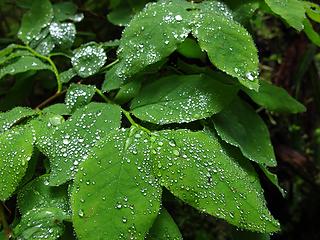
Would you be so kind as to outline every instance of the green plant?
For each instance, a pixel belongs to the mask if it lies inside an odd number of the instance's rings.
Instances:
[[[4,210],[1,204],[0,217],[4,232],[2,238],[10,237],[18,239],[57,239],[63,236],[66,223],[72,223],[78,239],[182,239],[181,234],[168,212],[161,205],[162,191],[164,187],[175,196],[200,211],[222,219],[242,229],[269,234],[280,230],[279,223],[272,216],[267,207],[255,168],[259,167],[278,188],[277,178],[267,168],[277,166],[267,127],[253,107],[258,105],[271,111],[286,113],[297,113],[305,111],[305,107],[288,95],[286,91],[267,82],[259,80],[259,64],[257,50],[251,35],[243,26],[253,13],[260,7],[281,16],[289,25],[300,31],[304,29],[311,40],[317,43],[319,37],[305,17],[305,11],[313,21],[319,20],[319,13],[309,10],[319,6],[295,0],[279,1],[275,0],[257,1],[200,1],[196,3],[182,0],[164,0],[144,5],[149,1],[110,1],[109,21],[118,25],[126,25],[120,40],[99,43],[89,42],[73,48],[76,35],[75,24],[83,19],[74,4],[67,2],[53,4],[46,0],[22,1],[29,9],[23,18],[18,35],[23,44],[12,44],[0,51],[0,78],[23,73],[32,78],[41,70],[47,80],[54,74],[57,92],[33,109],[25,107],[17,107],[0,115],[0,198],[3,202],[16,195],[20,213],[10,227],[5,219]],[[171,54],[178,54],[178,59],[174,65],[170,60]],[[53,103],[65,93],[65,102]],[[97,79],[105,73],[105,81],[101,84]],[[118,46],[117,58],[111,62],[115,50]],[[63,61],[62,70],[58,70],[59,61]],[[78,83],[70,83],[76,78]]]

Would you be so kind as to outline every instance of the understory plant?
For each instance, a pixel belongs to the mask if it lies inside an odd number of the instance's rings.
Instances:
[[[169,193],[176,198],[202,212],[224,220],[240,229],[269,235],[280,230],[280,223],[269,213],[257,171],[263,174],[284,194],[277,181],[277,177],[268,169],[277,165],[267,126],[257,112],[257,108],[283,113],[300,113],[306,109],[283,89],[259,79],[259,65],[258,52],[251,34],[244,26],[258,8],[281,17],[287,25],[304,32],[314,43],[319,44],[319,35],[313,30],[311,21],[319,21],[319,6],[313,3],[295,0],[235,1],[213,1],[162,0],[153,2],[145,0],[133,1],[109,0],[109,12],[105,20],[124,28],[121,38],[103,42],[78,42],[76,26],[85,17],[73,2],[51,2],[47,0],[21,1],[26,9],[17,35],[21,43],[12,43],[0,51],[0,77],[4,82],[15,76],[15,82],[38,77],[48,85],[48,89],[56,88],[56,92],[37,106],[17,106],[0,114],[0,201],[0,239],[182,239],[182,235],[172,217],[162,204]],[[16,212],[12,221],[7,220],[6,202],[16,200]],[[67,235],[71,227],[75,234]]]

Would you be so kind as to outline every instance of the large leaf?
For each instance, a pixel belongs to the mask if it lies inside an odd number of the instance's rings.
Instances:
[[[90,85],[76,84],[71,84],[66,94],[65,102],[67,107],[73,111],[78,108],[87,105],[91,100],[96,90],[95,86]]]
[[[208,52],[209,58],[216,67],[239,79],[241,83],[250,88],[257,90],[259,86],[257,78],[258,72],[258,62],[257,51],[250,35],[242,26],[232,19],[232,14],[222,2],[204,2],[197,4],[179,0],[173,1],[163,0],[156,3],[150,3],[143,11],[136,15],[124,31],[118,53],[120,61],[115,67],[114,74],[108,77],[113,81],[118,82],[114,79],[119,78],[123,81],[142,70],[147,66],[157,62],[170,55],[186,38],[191,32],[198,40],[201,48]],[[154,28],[156,23],[158,27]]]
[[[14,234],[17,239],[22,240],[37,240],[41,239],[54,240],[58,239],[63,234],[64,228],[63,220],[67,219],[67,215],[59,208],[43,208],[37,209],[35,208],[23,215],[21,220],[19,224],[14,228]]]
[[[274,153],[269,134],[268,128],[258,114],[247,104],[239,98],[236,98],[230,105],[221,112],[213,117],[214,126],[219,136],[228,143],[240,148],[243,155],[251,160],[261,164],[265,164],[269,166],[275,166],[276,162]]]
[[[0,73],[0,79],[4,77],[6,74],[13,75],[20,73],[26,72],[32,70],[43,70],[47,69],[51,70],[51,67],[43,62],[37,58],[32,56],[22,56],[17,60],[13,62],[2,67],[1,66]]]
[[[78,165],[87,158],[92,147],[111,130],[116,129],[120,127],[121,112],[120,107],[115,105],[99,103],[92,103],[84,107],[79,109],[65,122],[60,125],[48,135],[48,134],[41,136],[38,144],[41,151],[49,158],[51,166],[50,185],[60,185],[73,178],[75,173],[78,171]]]
[[[300,103],[289,95],[284,89],[271,84],[265,81],[260,81],[261,87],[260,85],[259,93],[244,88],[243,91],[245,91],[252,99],[254,101],[261,106],[269,110],[278,112],[289,113],[297,113],[306,111],[306,108]]]
[[[221,83],[209,76],[203,75],[196,75],[182,76],[172,75],[153,82],[145,87],[132,102],[131,108],[134,115],[143,120],[158,124],[179,123],[190,122],[192,121],[209,117],[222,110],[225,106],[229,104],[236,95],[237,87]]]
[[[34,140],[32,128],[21,127],[17,127],[13,129],[5,132],[0,135],[0,200],[4,201],[10,197],[15,190],[25,173],[28,166],[28,162],[31,158],[33,150],[33,144]]]
[[[51,21],[53,17],[53,11],[52,6],[49,0],[34,0],[32,3],[31,9],[24,15],[22,21],[20,29],[18,33],[18,37],[25,43],[27,44],[32,40],[38,36],[43,28],[47,26]]]
[[[152,227],[149,232],[147,239],[152,240],[181,240],[183,239],[178,227],[170,215],[165,208],[162,208]]]
[[[120,78],[125,79],[141,71],[147,66],[162,60],[176,50],[178,44],[182,43],[191,31],[189,24],[189,22],[184,19],[190,18],[190,14],[185,9],[192,7],[192,4],[182,0],[178,0],[174,1],[161,1],[157,3],[149,3],[141,12],[137,14],[126,28],[123,33],[118,51],[118,55],[120,62],[116,68],[115,75],[109,78]]]
[[[274,232],[280,229],[277,221],[273,219],[266,206],[262,189],[259,183],[259,179],[249,162],[244,159],[237,149],[229,147],[219,142],[216,137],[209,133],[201,132],[192,132],[188,130],[178,130],[174,131],[166,130],[157,133],[153,140],[152,157],[154,164],[154,172],[160,179],[160,183],[167,188],[176,196],[192,206],[202,211],[223,219],[241,228],[259,232]]]
[[[194,36],[198,39],[200,47],[207,52],[211,61],[215,66],[228,74],[237,78],[245,86],[251,89],[258,90],[259,86],[257,77],[258,75],[258,64],[259,62],[256,48],[252,38],[245,28],[232,19],[232,13],[223,5],[219,2],[214,1],[210,2],[204,2],[199,5],[201,12],[197,17],[197,21],[192,31]]]
[[[29,108],[23,107],[18,107],[11,109],[12,110],[6,112],[0,113],[0,133],[1,133],[8,130],[13,126],[22,120],[28,117],[32,116],[36,114],[36,111],[33,110]]]
[[[66,186],[62,186],[56,187],[49,186],[49,175],[42,175],[29,183],[21,189],[18,193],[18,203],[19,209],[22,215],[26,214],[26,213],[35,208],[39,209],[42,208],[52,207],[61,209],[67,214],[69,210],[69,203],[67,190]]]
[[[303,21],[304,23],[305,16],[305,12],[304,5],[303,1],[295,0],[265,0],[266,4],[270,7],[272,11],[278,15],[279,15],[291,26],[300,31],[304,28]]]
[[[72,196],[73,221],[76,232],[79,239],[143,239],[157,216],[160,207],[161,193],[161,189],[156,180],[151,173],[149,146],[149,137],[145,132],[132,128],[133,129],[119,130],[108,134],[93,151],[89,158],[81,165],[80,170],[77,174],[75,180],[75,184]]]

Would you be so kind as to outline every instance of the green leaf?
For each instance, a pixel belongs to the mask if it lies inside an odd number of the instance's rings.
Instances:
[[[99,45],[89,44],[91,45],[84,46],[79,48],[74,51],[74,54],[71,60],[74,69],[77,73],[80,76],[85,78],[95,74],[98,73],[101,68],[105,63],[107,58],[106,54],[103,48],[98,46]]]
[[[65,102],[67,107],[72,111],[73,111],[78,108],[83,107],[89,103],[94,95],[96,90],[96,87],[91,85],[75,84],[71,84],[66,94]]]
[[[232,101],[235,96],[238,89],[234,86],[221,83],[211,77],[204,75],[186,75],[182,76],[172,75],[153,82],[143,88],[137,97],[133,99],[131,107],[133,114],[140,119],[146,121],[159,124],[178,123],[190,122],[192,121],[209,117],[219,112]]]
[[[44,70],[46,69],[51,70],[51,67],[43,62],[37,58],[32,56],[23,56],[18,59],[18,60],[0,68],[0,79],[4,77],[6,74],[13,75],[20,73],[26,72],[32,70]]]
[[[35,209],[48,208],[52,207],[62,209],[65,213],[69,213],[69,203],[67,190],[66,186],[62,186],[56,187],[49,186],[49,175],[43,175],[30,182],[21,189],[18,193],[18,203],[19,209],[22,215],[27,214],[30,210]]]
[[[274,13],[282,17],[288,24],[294,28],[299,31],[301,31],[304,27],[303,23],[305,18],[305,11],[303,2],[298,0],[265,0],[266,3]]]
[[[47,107],[42,110],[43,113],[48,113],[60,115],[71,115],[71,111],[70,110],[65,104],[59,103],[58,104],[54,104]]]
[[[50,175],[50,185],[55,186],[60,185],[73,178],[78,169],[78,165],[86,159],[93,146],[107,133],[112,130],[120,127],[121,111],[120,106],[101,103],[90,103],[90,104],[77,110],[68,120],[61,124],[49,134],[40,137],[38,145],[41,151],[49,158],[52,171]]]
[[[223,0],[223,2],[224,2],[229,6],[233,13],[234,19],[240,23],[243,24],[247,23],[250,20],[254,13],[259,7],[259,0]]]
[[[6,56],[7,55],[9,55],[14,49],[16,45],[15,44],[11,44],[7,46],[7,47],[0,50],[0,59]]]
[[[149,234],[147,238],[149,240],[169,240],[167,239],[174,240],[181,240],[183,239],[178,227],[170,215],[165,208],[162,208],[159,215],[158,216],[153,224],[152,228],[150,229]]]
[[[213,117],[214,126],[219,136],[228,143],[234,146],[239,147],[244,156],[253,161],[261,164],[265,164],[268,166],[276,166],[277,163],[275,157],[269,134],[268,128],[258,114],[246,103],[239,98],[236,98],[230,105],[221,112]]]
[[[133,98],[137,96],[140,90],[142,85],[141,80],[137,79],[134,79],[120,88],[114,99],[117,103],[122,104],[123,104],[129,101]]]
[[[130,129],[114,131],[106,136],[92,152],[87,161],[82,164],[75,178],[75,185],[72,197],[73,222],[77,235],[80,239],[144,239],[153,222],[156,218],[160,207],[161,195],[161,189],[156,180],[151,173],[149,144],[149,136],[144,132],[135,128]]]
[[[47,35],[44,39],[40,41],[40,42],[35,49],[37,52],[41,54],[46,56],[50,54],[55,47],[56,46],[54,41],[51,35]]]
[[[61,2],[53,5],[53,8],[55,20],[59,21],[60,22],[67,20],[68,20],[73,17],[76,13],[77,11],[77,7],[74,3],[70,2]]]
[[[74,24],[72,23],[64,23],[52,22],[49,27],[50,35],[52,38],[54,43],[63,48],[69,48],[72,46],[75,39],[76,33],[76,28]]]
[[[22,216],[21,222],[14,228],[14,234],[17,239],[22,240],[37,240],[41,239],[54,240],[58,239],[62,235],[64,231],[64,227],[63,220],[67,219],[67,215],[60,209],[56,208],[41,208],[39,209],[33,209],[28,212]]]
[[[15,59],[19,57],[26,56],[30,56],[32,55],[29,51],[25,50],[18,50],[13,52],[9,55],[5,56],[1,58],[0,59],[0,63],[1,65],[14,60]]]
[[[34,137],[33,134],[34,134],[31,128],[20,127],[16,127],[0,135],[0,200],[3,201],[8,199],[12,194],[25,174],[26,170],[28,166],[28,162],[31,158],[33,150]]]
[[[306,108],[300,103],[289,95],[284,89],[271,84],[265,81],[260,81],[261,87],[260,85],[259,93],[245,89],[241,89],[249,95],[252,100],[261,106],[271,111],[287,113],[298,113],[306,111]]]
[[[77,76],[77,71],[76,73],[75,69],[71,68],[61,73],[60,74],[61,82],[64,83],[68,83],[73,77]]]
[[[112,90],[119,89],[123,84],[123,79],[117,76],[116,72],[119,64],[115,64],[111,69],[106,72],[105,77],[105,81],[103,82],[102,89],[103,92],[108,92]]]
[[[157,62],[167,57],[176,50],[178,45],[183,42],[191,31],[188,21],[184,20],[185,19],[190,18],[190,14],[185,9],[192,7],[192,4],[183,0],[177,0],[175,1],[161,1],[157,3],[149,3],[141,12],[137,14],[126,28],[123,33],[118,51],[118,56],[120,60],[114,72],[116,76],[110,78],[121,78],[125,80],[144,69],[147,66]],[[154,28],[156,24],[158,27]]]
[[[184,42],[179,45],[177,51],[178,52],[185,57],[190,58],[199,59],[203,60],[206,59],[206,55],[201,49],[198,44],[194,39],[188,38],[187,37]]]
[[[269,171],[267,167],[261,164],[259,165],[262,170],[263,171],[265,175],[274,186],[276,186],[281,193],[284,198],[286,194],[285,190],[279,185],[279,184],[277,175]]]
[[[112,8],[110,13],[107,16],[108,20],[115,25],[122,26],[123,26],[127,25],[134,15],[141,11],[149,0],[137,0],[133,1],[127,0],[121,0],[117,5],[113,4],[114,7]]]
[[[259,62],[256,48],[253,40],[249,33],[240,24],[233,20],[232,14],[227,7],[218,2],[212,1],[214,2],[204,2],[198,5],[202,13],[197,15],[197,24],[194,26],[192,31],[194,36],[198,39],[200,47],[207,52],[210,60],[217,68],[236,78],[245,86],[251,89],[258,90],[259,84],[257,77],[258,75],[258,64]]]
[[[18,37],[25,43],[28,44],[32,40],[37,37],[41,30],[49,24],[53,18],[53,11],[52,6],[49,0],[34,0],[32,4],[31,8],[23,17],[20,29],[18,33]]]
[[[4,133],[3,132],[8,130],[13,126],[24,119],[37,114],[37,112],[29,108],[23,107],[16,107],[6,112],[0,113],[0,133]]]
[[[315,31],[310,21],[306,18],[304,21],[304,31],[305,33],[312,42],[319,47],[320,47],[320,37],[319,33]]]
[[[303,2],[305,6],[306,12],[309,18],[316,22],[320,23],[320,5],[318,5],[318,4],[306,1],[303,1]]]
[[[273,219],[266,206],[262,189],[260,185],[258,177],[249,162],[245,160],[237,150],[219,142],[216,137],[211,134],[203,132],[192,132],[188,130],[178,130],[174,131],[166,130],[155,133],[153,139],[152,157],[154,164],[154,172],[160,179],[160,183],[173,193],[176,196],[192,206],[202,211],[217,217],[224,219],[230,223],[244,229],[260,232],[274,232],[279,230],[279,225],[277,221]]]

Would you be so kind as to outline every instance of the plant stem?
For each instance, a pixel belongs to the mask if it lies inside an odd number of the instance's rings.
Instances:
[[[111,67],[119,62],[119,59],[117,59],[114,61],[102,68],[101,69],[100,71],[103,72],[108,69],[111,68]]]
[[[18,45],[15,47],[19,49],[23,49],[27,50],[33,54],[34,56],[39,58],[43,60],[48,62],[51,66],[52,67],[52,71],[55,75],[57,83],[58,88],[57,90],[57,94],[59,94],[62,90],[62,84],[59,73],[55,64],[51,59],[51,58],[40,54],[28,46]]]
[[[3,227],[6,239],[10,240],[9,239],[11,235],[11,230],[7,222],[4,209],[3,207],[3,203],[1,201],[0,203],[0,222]]]
[[[40,109],[42,108],[52,101],[66,92],[66,90],[58,92],[57,92],[53,95],[41,103],[36,107],[36,109]]]
[[[131,124],[132,125],[148,133],[149,134],[151,134],[151,131],[148,129],[142,126],[135,122],[131,116],[130,112],[122,108],[121,109],[122,113],[124,114],[127,119]],[[96,93],[102,97],[107,103],[113,104],[117,105],[116,104],[102,93],[101,90],[97,89],[96,88]]]

